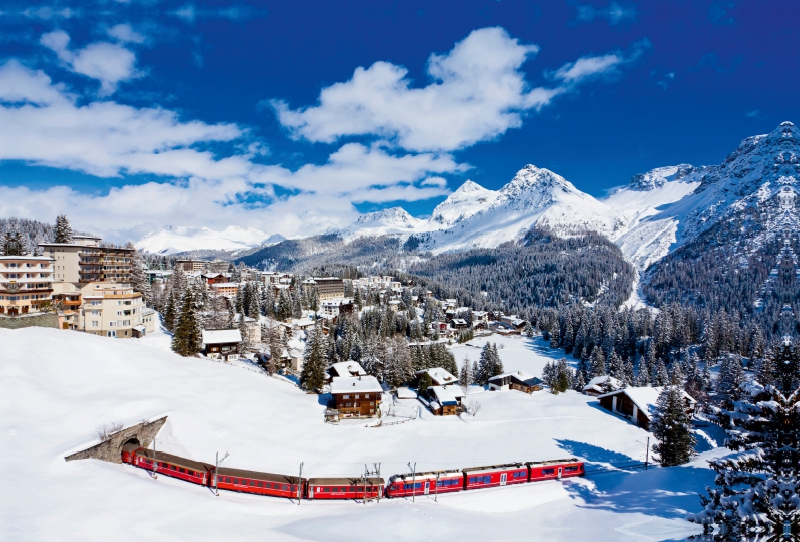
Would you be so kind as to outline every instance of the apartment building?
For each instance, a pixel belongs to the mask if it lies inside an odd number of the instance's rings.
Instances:
[[[304,281],[301,286],[304,294],[309,295],[312,290],[316,290],[318,299],[321,301],[344,298],[344,284],[342,278],[330,277],[323,278],[311,278]]]
[[[15,316],[39,312],[44,304],[52,301],[53,285],[54,260],[48,257],[24,255],[0,256],[0,315]]]
[[[100,247],[100,238],[89,236],[75,235],[71,244],[45,243],[39,245],[46,256],[54,260],[54,282],[61,282],[87,284],[93,282],[116,282],[120,283],[131,282],[132,272],[135,248]]]
[[[88,333],[109,337],[128,338],[140,336],[146,334],[146,327],[143,322],[146,312],[146,308],[141,294],[134,291],[132,287],[126,284],[102,282],[93,282],[84,285],[81,289],[83,304],[81,310],[80,329]]]
[[[201,260],[176,260],[175,266],[180,268],[186,272],[200,272],[204,271],[208,263],[207,261]]]

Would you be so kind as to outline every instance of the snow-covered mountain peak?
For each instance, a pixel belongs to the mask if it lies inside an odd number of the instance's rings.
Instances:
[[[355,224],[364,225],[368,224],[373,225],[376,223],[387,226],[393,225],[402,226],[413,226],[423,221],[416,218],[411,215],[401,207],[393,207],[361,215],[357,220]]]
[[[485,188],[471,180],[467,181],[434,209],[431,220],[444,225],[452,225],[473,215],[487,208],[496,198],[497,192]]]
[[[656,168],[645,173],[641,173],[633,176],[627,188],[631,190],[643,191],[647,191],[662,187],[669,181],[682,179],[695,170],[693,166],[689,164],[682,164],[674,166],[669,166]]]
[[[229,225],[224,230],[216,231],[207,227],[198,228],[167,225],[156,231],[150,232],[135,244],[136,248],[150,253],[169,254],[201,250],[242,250],[265,244],[275,244],[285,239],[281,236],[275,235],[270,237],[264,232],[255,228],[237,225]]]

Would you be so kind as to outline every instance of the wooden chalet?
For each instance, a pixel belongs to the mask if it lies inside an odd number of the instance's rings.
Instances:
[[[521,391],[529,394],[542,389],[544,384],[542,380],[524,371],[516,371],[502,374],[493,377],[488,380],[489,389],[494,391],[515,390]]]
[[[327,369],[328,379],[329,383],[333,378],[340,377],[351,377],[366,376],[367,374],[358,362],[352,361],[342,362],[333,364]]]
[[[426,369],[415,372],[415,387],[418,387],[421,378],[426,373],[430,376],[432,384],[436,386],[445,386],[451,384],[457,384],[458,379],[440,366],[435,368]]]
[[[461,387],[456,385],[446,386],[436,386],[429,387],[426,392],[431,399],[430,404],[430,408],[435,415],[454,415],[458,414],[458,410],[464,395]]]
[[[654,414],[658,397],[664,387],[629,387],[597,396],[601,406],[615,414],[628,418],[631,422],[648,430]],[[696,401],[684,391],[683,393],[687,411],[693,411]]]
[[[584,386],[582,390],[584,394],[592,396],[597,396],[614,391],[618,390],[624,387],[623,383],[617,379],[606,375],[607,376],[598,376],[593,378]]]
[[[241,334],[238,329],[227,329],[223,330],[204,330],[202,334],[204,354],[211,359],[221,359],[224,361],[233,361],[239,359],[239,344],[242,340]]]
[[[383,390],[377,379],[373,376],[341,377],[334,377],[329,385],[333,399],[333,408],[337,410],[340,418],[359,417],[374,417],[379,415],[379,407]]]

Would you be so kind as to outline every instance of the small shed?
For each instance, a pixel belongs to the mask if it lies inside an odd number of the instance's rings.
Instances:
[[[657,400],[664,387],[630,387],[597,396],[601,406],[615,414],[628,418],[635,424],[649,430],[650,424],[656,408]],[[693,411],[696,401],[684,391],[683,393],[687,411]]]
[[[208,358],[215,359],[221,359],[225,361],[233,361],[239,359],[239,344],[242,340],[241,334],[238,329],[225,329],[223,330],[203,330],[202,334],[203,346],[204,352]]]
[[[495,376],[488,380],[489,389],[494,391],[513,390],[521,391],[529,394],[543,389],[543,381],[540,379],[524,371],[514,371]]]

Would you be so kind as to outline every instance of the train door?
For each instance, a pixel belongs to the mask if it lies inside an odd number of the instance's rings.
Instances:
[[[424,493],[425,495],[429,495],[430,489],[430,481],[425,481],[424,484]]]
[[[507,481],[507,475],[506,473],[502,473],[500,476],[500,484],[501,486],[505,486]]]
[[[558,467],[558,479],[560,480],[562,477],[562,467]]]

